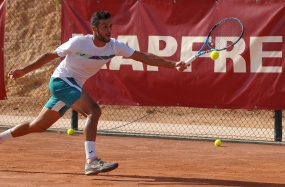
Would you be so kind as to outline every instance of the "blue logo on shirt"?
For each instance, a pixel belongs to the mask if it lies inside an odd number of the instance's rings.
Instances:
[[[113,54],[114,55],[104,56],[95,56],[87,54],[82,53],[80,52],[76,52],[75,55],[88,59],[103,60],[107,60],[112,58],[116,56]]]

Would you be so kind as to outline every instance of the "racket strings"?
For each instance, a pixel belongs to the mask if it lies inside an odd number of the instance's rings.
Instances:
[[[223,49],[231,46],[235,44],[239,39],[243,32],[243,29],[241,25],[238,21],[230,19],[222,22],[215,27],[212,31],[210,35],[209,44],[210,47],[217,49]]]

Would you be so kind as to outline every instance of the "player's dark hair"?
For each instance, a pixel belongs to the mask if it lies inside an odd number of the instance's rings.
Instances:
[[[111,14],[107,11],[98,11],[94,13],[93,14],[91,18],[91,19],[90,23],[91,21],[91,26],[95,26],[97,27],[99,23],[100,20],[104,20],[110,18],[111,16]]]

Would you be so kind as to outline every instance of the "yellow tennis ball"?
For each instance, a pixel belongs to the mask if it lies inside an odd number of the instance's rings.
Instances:
[[[69,135],[73,135],[74,134],[74,130],[71,128],[67,130],[67,134]]]
[[[220,146],[222,143],[220,139],[215,140],[215,144],[214,142],[215,146]]]
[[[219,58],[219,54],[218,51],[212,51],[210,54],[211,59],[214,60],[218,59]]]

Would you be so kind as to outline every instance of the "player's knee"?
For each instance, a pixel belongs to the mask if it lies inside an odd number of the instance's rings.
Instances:
[[[101,116],[102,112],[100,108],[101,107],[95,106],[92,108],[91,116],[97,118],[99,118]]]

